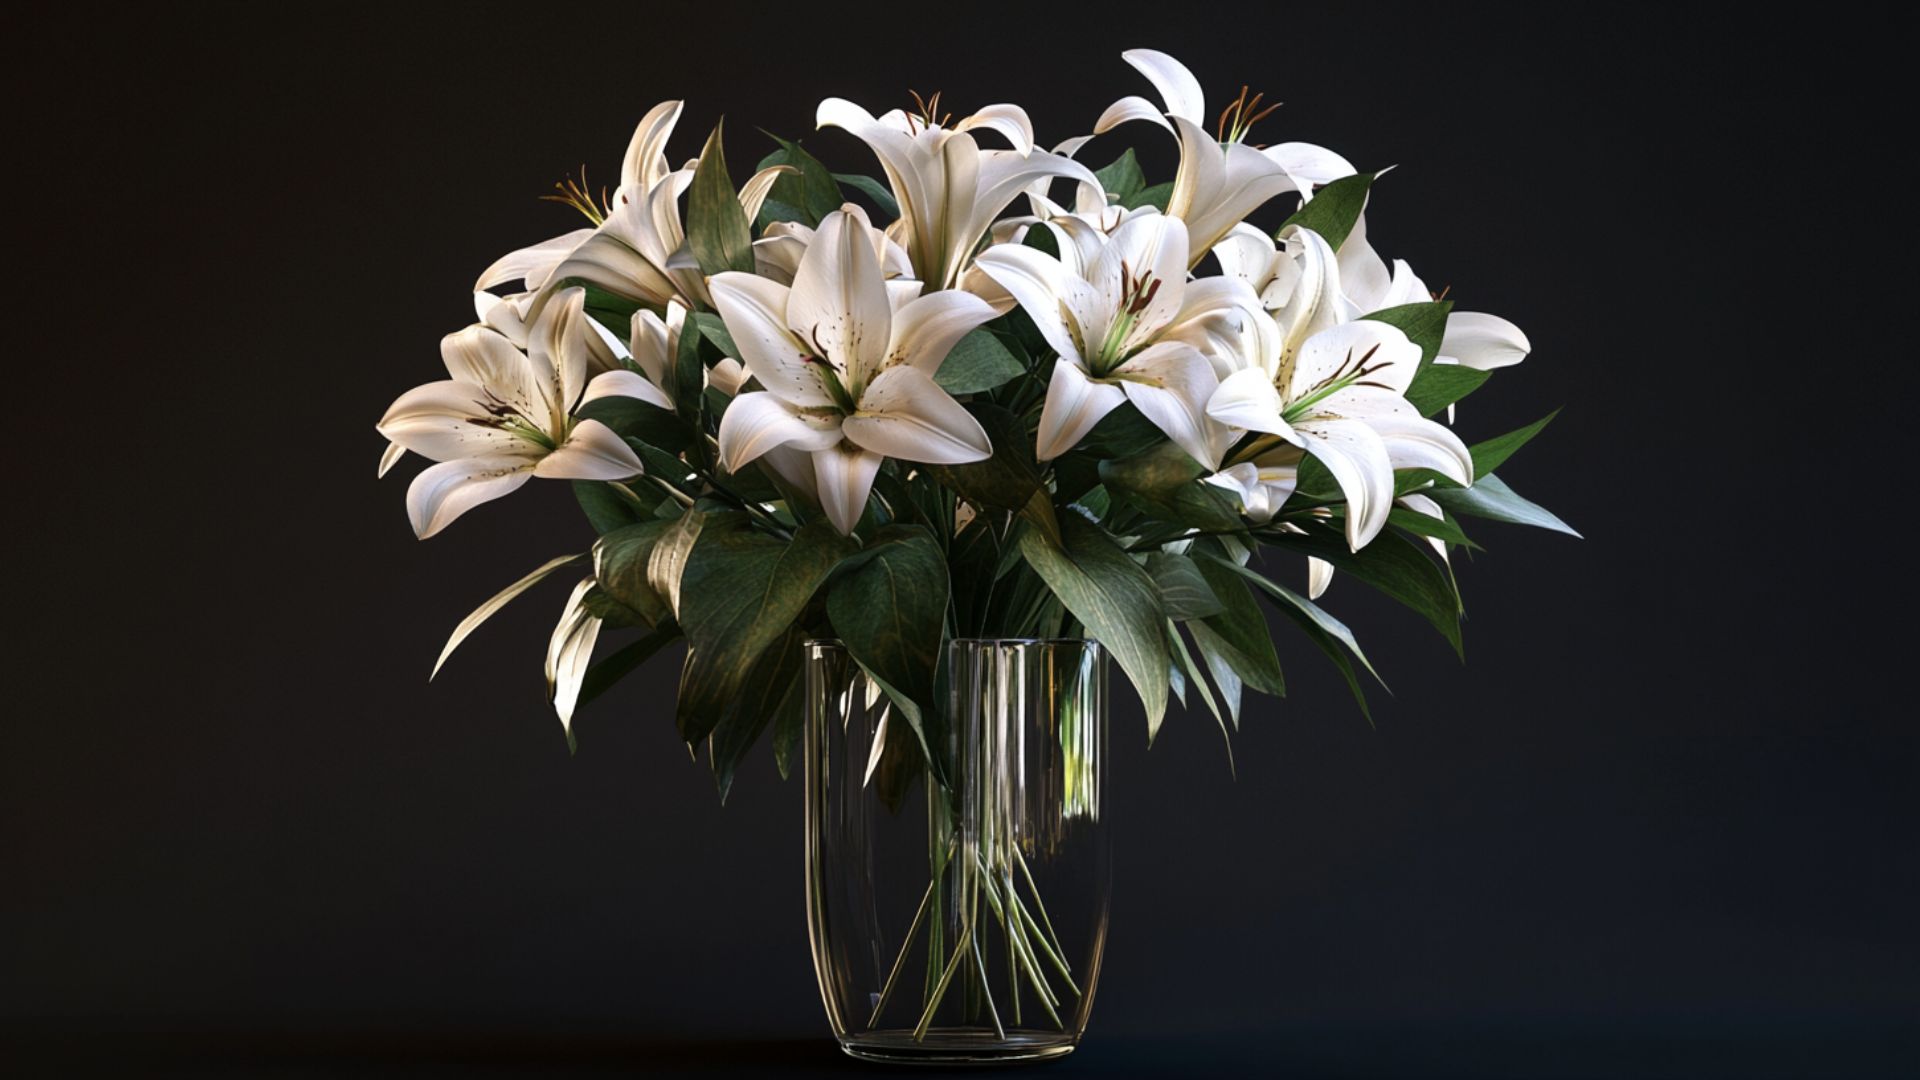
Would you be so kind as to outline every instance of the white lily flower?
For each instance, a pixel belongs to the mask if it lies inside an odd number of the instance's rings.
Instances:
[[[918,288],[891,288],[883,277],[873,230],[861,208],[850,205],[824,219],[797,266],[791,287],[751,274],[727,272],[710,279],[715,304],[740,350],[746,368],[765,390],[739,394],[724,414],[718,437],[721,459],[733,471],[779,447],[811,454],[814,493],[836,529],[849,534],[857,523],[883,457],[936,464],[980,461],[991,455],[991,444],[978,422],[932,378],[959,338],[994,317],[992,307],[974,295],[952,289],[917,297]]]
[[[501,333],[478,325],[443,338],[442,355],[451,379],[415,388],[397,399],[377,426],[391,442],[440,463],[423,470],[408,489],[408,510],[420,538],[432,536],[469,509],[517,489],[531,477],[619,481],[639,474],[643,468],[633,450],[608,427],[594,420],[575,420],[570,413],[579,403],[622,390],[613,372],[586,382],[590,351],[584,331],[584,290],[564,289],[547,305],[531,331],[528,352],[521,352]]]
[[[1340,286],[1355,312],[1364,314],[1403,304],[1433,300],[1433,295],[1404,259],[1395,259],[1390,270],[1368,241],[1364,213],[1338,252]],[[1481,371],[1519,364],[1530,353],[1530,344],[1524,333],[1513,323],[1496,315],[1456,310],[1450,314],[1435,363],[1458,363]]]
[[[636,128],[623,162],[621,180],[608,205],[597,205],[583,186],[572,189],[564,201],[582,211],[595,226],[575,231],[506,255],[482,274],[474,289],[490,298],[489,290],[512,281],[522,281],[526,291],[497,299],[507,306],[476,296],[483,322],[494,325],[536,317],[549,285],[571,278],[595,285],[623,298],[660,310],[673,301],[690,306],[710,304],[704,278],[688,251],[679,200],[692,181],[697,160],[674,171],[663,152],[684,106],[681,101],[666,101],[651,109]],[[737,194],[749,221],[754,219],[783,166],[758,171]]]
[[[1251,124],[1273,109],[1260,110],[1258,96],[1249,102],[1244,93],[1220,116],[1215,134],[1207,133],[1203,92],[1191,72],[1171,56],[1148,48],[1124,51],[1123,58],[1151,81],[1161,95],[1164,111],[1139,96],[1124,97],[1108,108],[1094,125],[1096,136],[1130,120],[1148,120],[1171,132],[1180,144],[1180,160],[1166,212],[1185,221],[1192,237],[1191,266],[1256,208],[1284,192],[1297,191],[1304,202],[1312,197],[1313,187],[1354,173],[1350,162],[1329,150],[1309,143],[1287,143],[1256,149],[1243,143]]]
[[[1039,422],[1036,452],[1041,460],[1053,460],[1074,447],[1105,415],[1129,400],[1176,444],[1204,465],[1216,465],[1230,433],[1208,419],[1204,406],[1220,382],[1215,363],[1198,345],[1214,340],[1213,328],[1258,313],[1257,301],[1241,282],[1220,277],[1188,282],[1187,227],[1181,220],[1154,212],[1129,218],[1111,233],[1086,232],[1090,247],[1063,245],[1060,260],[1028,246],[1004,245],[989,248],[976,259],[980,269],[1014,297],[1058,355]]]
[[[1394,500],[1395,469],[1429,468],[1463,485],[1472,483],[1472,459],[1465,445],[1447,427],[1425,418],[1403,397],[1419,367],[1421,351],[1401,330],[1384,323],[1362,320],[1332,327],[1310,336],[1296,354],[1272,353],[1258,357],[1259,363],[1225,378],[1207,406],[1209,415],[1224,425],[1272,436],[1249,447],[1249,459],[1225,470],[1215,482],[1241,492],[1249,517],[1269,519],[1292,492],[1294,477],[1262,475],[1259,455],[1288,442],[1317,457],[1330,472],[1347,500],[1346,534],[1351,548],[1358,551],[1383,529]],[[1260,487],[1258,498],[1244,498],[1249,487]]]
[[[995,219],[1014,198],[1035,182],[1063,176],[1094,184],[1092,172],[1070,158],[1035,150],[1032,126],[1023,109],[1007,104],[987,106],[948,129],[938,111],[938,95],[915,116],[896,108],[877,118],[863,108],[844,99],[830,98],[818,105],[817,126],[838,126],[865,142],[878,158],[900,209],[900,218],[890,225],[887,233],[905,249],[919,279],[935,290],[957,287],[977,247]],[[1011,150],[981,150],[970,132],[984,128],[993,130],[1009,140]]]

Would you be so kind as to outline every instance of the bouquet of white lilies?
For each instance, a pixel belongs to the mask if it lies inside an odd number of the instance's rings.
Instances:
[[[768,728],[783,772],[801,729],[803,641],[836,638],[891,703],[936,771],[945,642],[955,637],[1097,638],[1120,664],[1156,731],[1171,697],[1197,696],[1224,731],[1237,722],[1244,692],[1284,690],[1262,598],[1331,658],[1365,709],[1358,668],[1372,669],[1347,627],[1316,603],[1336,570],[1413,608],[1459,648],[1460,600],[1447,562],[1469,517],[1571,530],[1493,475],[1547,420],[1471,445],[1453,430],[1454,404],[1530,349],[1517,326],[1434,297],[1405,261],[1386,262],[1369,243],[1363,211],[1378,175],[1308,143],[1249,144],[1249,129],[1270,111],[1242,92],[1209,128],[1197,79],[1168,55],[1138,49],[1124,54],[1160,98],[1122,97],[1083,134],[1043,150],[1025,109],[1001,103],[956,120],[935,97],[879,116],[837,97],[820,103],[815,146],[784,141],[736,188],[716,127],[697,158],[675,169],[666,153],[682,105],[663,102],[640,121],[611,196],[569,181],[557,198],[585,214],[586,226],[504,256],[476,282],[477,322],[442,341],[447,378],[404,393],[380,421],[383,474],[408,450],[434,461],[411,482],[407,511],[423,539],[535,477],[569,480],[597,537],[588,551],[553,559],[494,596],[457,627],[446,652],[511,599],[552,574],[580,574],[547,649],[546,680],[570,742],[575,710],[674,641],[686,641],[675,718],[689,745],[706,744],[723,794],[740,759]],[[1157,125],[1178,140],[1179,168],[1170,183],[1148,184],[1130,148],[1096,171],[1082,162],[1091,144],[1132,120]],[[866,144],[884,180],[821,164],[841,133]],[[1272,233],[1244,220],[1273,200],[1292,214]],[[630,642],[594,661],[602,630],[628,632]]]

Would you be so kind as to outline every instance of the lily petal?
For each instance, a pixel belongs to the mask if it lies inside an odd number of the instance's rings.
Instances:
[[[1300,439],[1282,417],[1284,404],[1268,373],[1257,367],[1237,371],[1223,379],[1207,403],[1206,412],[1216,421],[1234,428],[1276,435],[1298,444]]]
[[[533,476],[534,463],[524,457],[478,457],[438,464],[420,472],[410,485],[407,498],[409,518],[420,540],[433,536],[473,507],[508,494],[520,487]]]
[[[785,321],[794,336],[822,351],[852,383],[863,383],[879,368],[888,348],[892,311],[883,277],[870,240],[864,211],[835,211],[823,219],[796,272],[786,304]]]
[[[883,459],[882,455],[861,449],[843,441],[839,446],[812,454],[817,495],[830,522],[843,534],[852,534],[863,512],[874,478]]]
[[[841,423],[846,439],[865,449],[902,460],[934,464],[957,464],[987,459],[992,454],[992,446],[979,422],[918,367],[896,366],[881,373],[866,389],[859,403],[859,411]]]
[[[441,381],[419,386],[398,397],[375,427],[391,442],[437,462],[487,456],[536,457],[541,451],[534,443],[502,428],[491,408],[495,397],[485,388],[467,382]]]
[[[1319,558],[1309,556],[1308,561],[1308,598],[1316,601],[1325,593],[1331,582],[1334,570],[1331,564]]]
[[[1204,96],[1198,81],[1184,65],[1165,53],[1149,49],[1134,49],[1123,52],[1122,58],[1148,78],[1160,93],[1168,113],[1196,124],[1204,123]]]
[[[1227,430],[1209,418],[1205,407],[1220,383],[1209,361],[1192,346],[1175,342],[1159,342],[1147,348],[1112,371],[1112,376],[1121,381],[1125,394],[1141,413],[1195,460],[1209,467],[1217,466],[1227,440]]]
[[[751,274],[726,272],[711,277],[710,286],[715,305],[740,352],[740,359],[765,389],[794,404],[809,407],[823,407],[835,404],[807,357],[807,353],[788,328],[786,314],[790,292],[789,288]]]
[[[1524,333],[1515,324],[1495,315],[1473,312],[1455,312],[1449,317],[1438,355],[1455,358],[1460,364],[1480,370],[1489,370],[1519,364],[1530,353],[1530,343]]]
[[[892,341],[886,359],[886,365],[908,364],[933,376],[955,344],[968,333],[995,317],[994,308],[978,296],[958,290],[945,290],[921,296],[907,303],[893,314],[891,330]]]
[[[776,447],[789,446],[796,450],[812,452],[826,450],[841,441],[841,425],[838,417],[802,411],[770,393],[750,392],[738,396],[728,407],[722,417],[718,438],[720,457],[729,471],[736,471]]]
[[[523,281],[528,291],[540,290],[549,282],[552,270],[596,231],[590,227],[572,231],[507,254],[488,267],[480,276],[474,287],[476,292],[483,292],[512,281]]]
[[[1060,297],[1066,291],[1068,276],[1061,262],[1036,249],[1007,243],[990,248],[976,257],[976,265],[990,278],[1007,291],[1028,314],[1050,347],[1066,361],[1083,361],[1078,345],[1065,322]]]
[[[674,404],[664,391],[639,373],[623,369],[603,373],[595,377],[588,385],[580,400],[580,405],[605,397],[616,396],[633,398],[669,411],[674,410]]]
[[[1092,381],[1084,370],[1067,359],[1056,360],[1036,433],[1036,455],[1040,461],[1051,461],[1072,449],[1104,417],[1125,402],[1127,394],[1117,386]]]
[[[381,455],[377,472],[377,478],[383,478],[404,455],[406,451],[404,447],[397,443],[390,442]]]
[[[1304,447],[1325,465],[1347,499],[1346,532],[1351,549],[1358,552],[1381,531],[1391,510],[1394,490],[1393,467],[1384,441],[1366,421],[1318,418],[1295,425],[1304,439]]]
[[[954,126],[954,131],[958,132],[986,128],[992,129],[1007,138],[1012,148],[1023,156],[1031,153],[1034,148],[1034,135],[1031,121],[1024,109],[1017,105],[1003,103],[985,106]]]
[[[534,474],[546,478],[585,480],[622,480],[641,474],[645,469],[632,447],[600,421],[588,419],[577,422],[564,443],[538,461]]]
[[[1462,485],[1471,485],[1474,470],[1470,450],[1449,427],[1416,415],[1371,416],[1366,422],[1384,439],[1393,469],[1425,468],[1437,472]]]
[[[1171,133],[1175,133],[1172,124],[1166,119],[1162,109],[1142,97],[1130,95],[1116,101],[1105,110],[1096,122],[1094,129],[1094,135],[1103,134],[1122,123],[1139,120],[1146,120],[1154,123]]]
[[[483,387],[502,387],[514,385],[520,380],[526,363],[524,355],[503,335],[489,328],[475,325],[444,337],[441,342],[442,361],[453,380]]]
[[[669,99],[654,106],[637,125],[622,164],[620,194],[638,201],[672,171],[664,153],[666,143],[681,114],[683,102]]]

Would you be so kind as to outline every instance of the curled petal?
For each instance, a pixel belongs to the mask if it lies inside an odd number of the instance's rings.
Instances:
[[[1095,124],[1094,135],[1103,134],[1122,123],[1139,120],[1151,121],[1171,133],[1175,130],[1165,117],[1162,110],[1142,97],[1130,95],[1116,101],[1105,110]]]
[[[1438,355],[1454,358],[1460,364],[1480,370],[1489,370],[1521,363],[1530,351],[1530,344],[1524,333],[1514,324],[1495,315],[1472,312],[1456,312],[1450,315]]]
[[[431,467],[416,476],[409,488],[407,499],[409,518],[418,537],[424,539],[434,535],[473,507],[508,494],[524,484],[533,474],[534,462],[522,457],[480,457],[442,463]]]
[[[1325,592],[1331,582],[1334,570],[1330,563],[1315,557],[1308,557],[1308,599],[1318,600]]]
[[[620,195],[637,200],[643,197],[672,171],[664,152],[666,143],[682,111],[683,103],[674,99],[656,104],[640,121],[631,140],[622,165]]]
[[[991,129],[1006,137],[1012,148],[1023,156],[1031,153],[1034,148],[1034,135],[1031,122],[1025,110],[1018,105],[1002,103],[984,107],[954,126],[955,131],[969,131],[981,128]]]
[[[1301,193],[1303,201],[1312,198],[1312,188],[1354,174],[1357,170],[1342,156],[1323,147],[1303,142],[1288,142],[1265,147],[1260,152],[1278,165],[1291,177]]]
[[[383,452],[378,465],[377,478],[383,478],[404,455],[406,451],[400,444],[390,442]]]
[[[1149,49],[1134,49],[1123,52],[1123,59],[1148,78],[1160,93],[1167,113],[1197,124],[1204,123],[1204,96],[1198,81],[1184,65],[1165,53]]]
[[[1449,427],[1410,413],[1371,417],[1366,422],[1384,439],[1393,469],[1425,468],[1441,474],[1462,485],[1470,485],[1473,479],[1473,465],[1470,450]]]

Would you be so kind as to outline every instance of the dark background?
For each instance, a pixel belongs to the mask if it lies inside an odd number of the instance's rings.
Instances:
[[[724,808],[672,732],[668,658],[583,712],[573,758],[542,696],[540,655],[565,588],[545,587],[484,628],[430,687],[425,676],[450,626],[495,588],[590,539],[564,485],[537,483],[418,544],[402,509],[411,464],[376,484],[374,420],[399,391],[438,376],[437,339],[471,319],[467,283],[497,255],[575,224],[536,196],[580,162],[611,183],[634,121],[658,99],[689,99],[670,156],[685,160],[724,111],[737,174],[773,145],[754,128],[798,136],[836,168],[878,171],[851,136],[810,130],[814,102],[833,93],[881,109],[936,88],[961,112],[1002,99],[1027,105],[1046,143],[1086,130],[1111,99],[1151,90],[1117,55],[1150,44],[1187,61],[1217,108],[1245,81],[1288,103],[1258,134],[1328,144],[1362,167],[1401,166],[1376,189],[1370,235],[1462,305],[1514,318],[1536,351],[1461,408],[1469,442],[1568,408],[1502,475],[1583,530],[1586,541],[1486,524],[1483,555],[1464,566],[1469,664],[1411,616],[1340,580],[1328,596],[1389,678],[1370,730],[1318,654],[1283,635],[1291,697],[1252,705],[1236,744],[1237,780],[1206,714],[1172,717],[1150,753],[1136,705],[1114,713],[1119,836],[1109,963],[1089,1044],[1059,1069],[1090,1074],[1173,1069],[1349,1076],[1883,1075],[1920,1065],[1920,861],[1914,839],[1920,742],[1890,688],[1911,640],[1891,444],[1910,361],[1897,320],[1866,326],[1898,245],[1872,231],[1885,155],[1845,134],[1873,96],[1846,81],[1871,61],[1812,32],[1571,8],[1490,17],[1441,9],[1177,9],[1134,23],[1110,9],[1030,6],[1001,22],[947,8],[753,10],[711,3],[472,9],[434,22],[400,12],[196,8],[153,19],[91,12],[17,30],[7,71],[12,299],[9,713],[0,731],[0,1045],[65,1063],[321,1073],[382,1062],[397,1069],[836,1069],[805,949],[798,790],[757,753]],[[1093,165],[1138,144],[1155,179],[1172,175],[1167,140],[1145,125],[1091,147]]]

